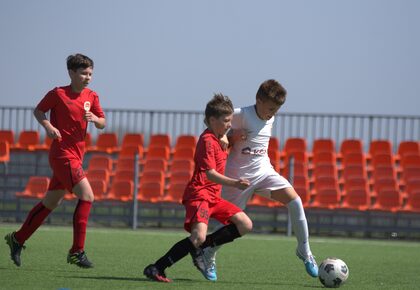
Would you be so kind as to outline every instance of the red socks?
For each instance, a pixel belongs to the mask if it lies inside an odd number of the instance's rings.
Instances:
[[[73,245],[70,251],[72,253],[78,252],[84,250],[84,246],[86,234],[86,229],[90,212],[91,207],[93,203],[89,201],[79,200],[74,213],[73,220]]]
[[[30,238],[33,233],[39,228],[45,219],[51,212],[51,210],[47,208],[40,201],[29,213],[25,221],[19,230],[15,234],[14,236],[17,242],[22,246],[26,240]]]

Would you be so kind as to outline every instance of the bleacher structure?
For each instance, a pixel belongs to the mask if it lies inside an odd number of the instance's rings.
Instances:
[[[366,235],[372,232],[400,232],[403,228],[405,235],[418,232],[420,217],[420,143],[411,141],[401,142],[395,155],[392,150],[392,144],[386,140],[375,140],[371,142],[368,152],[364,152],[361,140],[353,139],[344,140],[336,153],[334,139],[315,139],[312,150],[308,150],[306,142],[303,138],[294,138],[286,140],[284,147],[280,149],[280,142],[276,137],[272,137],[269,150],[272,164],[281,174],[293,180],[294,187],[302,199],[313,231],[320,232],[362,232]],[[145,147],[141,133],[134,139],[132,133],[125,135],[120,145],[116,133],[106,133],[98,137],[99,145],[90,145],[87,150],[85,168],[94,193],[96,202],[92,216],[93,221],[111,223],[115,220],[130,225],[133,199],[137,195],[140,224],[161,226],[166,222],[182,224],[183,208],[181,204],[183,191],[192,174],[194,164],[193,159],[197,136],[187,135],[178,136],[172,148],[170,135],[151,135],[149,146]],[[48,151],[38,137],[26,138],[33,141],[22,142],[23,137],[18,142],[9,145],[7,140],[1,140],[11,148],[8,157],[9,172],[2,174],[3,200],[2,218],[21,220],[26,213],[22,209],[23,205],[29,206],[42,198],[48,186],[50,171],[46,162]],[[248,210],[262,229],[281,230],[287,220],[287,212],[284,206],[278,203],[255,195],[250,201]],[[75,198],[70,194],[65,196],[65,203],[71,203]],[[72,214],[68,206],[68,212],[57,210],[57,216]],[[22,136],[37,136],[32,133],[21,132]],[[290,160],[293,160],[293,172],[290,172]],[[138,177],[134,175],[137,166]],[[0,136],[4,136],[5,131],[1,131]],[[5,210],[6,205],[13,210]]]
[[[420,142],[415,140],[402,140],[395,144],[389,139],[376,139],[348,138],[340,140],[325,137],[309,140],[303,137],[292,137],[281,140],[278,136],[273,136],[270,141],[268,152],[273,167],[281,174],[290,180],[303,201],[312,234],[338,234],[387,237],[391,235],[406,238],[420,238]],[[107,131],[93,137],[88,133],[86,139],[87,147],[84,168],[95,195],[95,203],[90,219],[92,223],[120,226],[133,225],[133,213],[137,212],[137,220],[140,227],[182,227],[184,212],[181,202],[184,189],[192,174],[194,166],[193,158],[198,134],[166,134],[161,132],[148,134],[136,132]],[[1,221],[21,221],[32,206],[41,199],[48,186],[51,171],[48,164],[48,149],[52,140],[42,137],[42,130],[22,130],[18,132],[4,128],[0,133],[0,191]],[[284,205],[255,195],[249,202],[247,211],[253,220],[256,231],[273,232],[286,232],[288,216]],[[64,197],[63,205],[55,210],[48,221],[52,223],[70,222],[76,198],[71,194]],[[135,211],[132,205],[138,205]]]

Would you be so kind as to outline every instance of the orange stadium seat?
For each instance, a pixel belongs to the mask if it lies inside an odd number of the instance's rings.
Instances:
[[[116,167],[115,171],[125,170],[129,170],[134,171],[136,167],[135,166],[139,167],[139,163],[136,163],[134,157],[120,157],[122,158],[118,158],[116,162]]]
[[[355,178],[350,178],[345,180],[344,182],[343,191],[343,196],[347,194],[349,192],[356,189],[362,189],[366,191],[366,192],[370,192],[369,191],[368,183],[366,179],[362,177],[353,177]]]
[[[343,162],[343,167],[345,167],[351,165],[357,165],[366,166],[366,161],[365,157],[363,153],[348,153],[343,155],[342,154]]]
[[[270,137],[269,141],[268,150],[273,149],[279,151],[280,151],[280,142],[278,138],[273,136],[271,137]]]
[[[105,182],[106,183],[108,183],[110,179],[110,173],[108,169],[106,168],[96,168],[98,169],[94,169],[87,171],[86,175],[90,183],[91,182],[94,180],[101,180]]]
[[[193,147],[183,147],[179,148],[176,148],[173,155],[173,160],[184,159],[188,159],[193,160],[195,151],[195,148]]]
[[[344,167],[342,173],[342,180],[350,179],[352,178],[361,177],[367,179],[367,176],[366,167],[362,165],[358,165],[354,164],[356,165],[349,165]]]
[[[192,172],[186,171],[174,171],[176,172],[172,172],[170,176],[169,181],[170,184],[177,183],[184,183],[185,185],[190,181],[192,174]]]
[[[181,204],[186,185],[185,183],[171,183],[168,188],[167,193],[163,198],[162,201],[177,203]]]
[[[194,169],[194,161],[192,160],[173,160],[170,168],[170,172],[183,171],[192,172]]]
[[[197,141],[197,137],[193,135],[179,135],[176,140],[175,149],[180,148],[186,147],[189,148],[195,148]]]
[[[420,168],[420,154],[416,155],[404,155],[404,156],[401,161],[401,165],[403,169],[404,170],[410,168]]]
[[[293,186],[295,190],[300,197],[304,206],[306,207],[309,204],[310,200],[310,195],[309,188],[305,186],[295,186],[295,185]]]
[[[164,147],[171,148],[171,139],[169,135],[167,134],[154,134],[150,136],[150,140],[148,148],[148,150],[156,146],[159,147]]]
[[[111,171],[113,166],[113,162],[111,158],[107,156],[103,155],[93,155],[89,161],[88,168],[88,172],[89,170],[98,169],[106,169],[110,171]]]
[[[315,179],[321,177],[333,177],[336,179],[338,179],[337,169],[335,164],[321,164],[323,165],[318,165],[314,167],[313,172],[313,179]]]
[[[324,151],[326,152],[318,152],[313,154],[313,158],[312,161],[315,167],[319,165],[332,165],[330,164],[336,165],[337,162],[336,155],[334,152],[328,152]]]
[[[154,159],[150,158],[146,160],[143,167],[142,172],[153,171],[159,171],[166,172],[168,167],[167,160],[160,158],[158,158]]]
[[[103,180],[92,180],[88,183],[90,183],[92,190],[93,191],[95,200],[101,200],[105,198],[106,198],[107,184],[108,183]]]
[[[271,164],[275,170],[275,171],[280,172],[281,164],[280,165],[281,159],[281,153],[279,150],[270,148],[268,150],[268,154],[270,161]]]
[[[340,192],[337,187],[333,188],[324,188],[318,189],[315,196],[313,202],[308,207],[317,208],[334,209],[338,207],[341,199]]]
[[[125,180],[126,181],[130,180],[134,180],[134,170],[132,169],[122,169],[120,170],[116,170],[116,171],[113,178],[114,181],[121,181]]]
[[[160,146],[159,148],[156,144],[155,146],[150,148],[149,146],[146,157],[146,161],[149,158],[162,158],[166,160],[169,160],[170,156],[170,148],[165,146]]]
[[[393,155],[391,154],[385,154],[379,153],[372,156],[371,161],[372,167],[376,169],[382,167],[388,167],[392,166],[392,168],[395,164],[395,161]]]
[[[49,184],[50,180],[48,177],[40,176],[31,176],[28,181],[24,190],[24,191],[16,193],[16,196],[21,197],[33,198],[37,198],[39,199],[43,198],[48,189]]]
[[[335,153],[335,144],[334,140],[330,139],[315,139],[313,143],[313,150],[312,148],[313,155],[324,152],[328,152]]]
[[[137,133],[126,133],[123,138],[121,146],[123,148],[129,145],[131,146],[134,145],[138,145],[142,147],[144,147],[144,138],[143,134]]]
[[[160,171],[145,171],[147,172],[143,172],[140,177],[140,186],[145,183],[160,183],[158,184],[164,185],[165,183],[165,176],[164,172]]]
[[[376,200],[374,204],[371,208],[373,210],[388,211],[395,212],[401,208],[403,200],[402,201],[402,196],[398,190],[389,188],[385,188],[378,191],[377,194]]]
[[[0,141],[0,163],[2,163],[6,165],[10,160],[10,146],[8,142],[6,141]]]
[[[416,180],[420,180],[420,168],[412,167],[414,168],[405,168],[402,173],[402,180],[404,183],[408,183],[411,181]]]
[[[403,211],[410,212],[415,212],[419,213],[420,211],[420,188],[415,191],[411,192],[408,196],[407,202],[403,208]]]
[[[119,151],[117,134],[115,133],[105,133],[98,135],[98,139],[97,137],[95,148],[91,151],[104,152],[105,152],[109,154],[115,153]]]
[[[140,184],[140,187],[138,193],[137,199],[144,202],[150,202],[155,203],[161,201],[163,197],[164,191],[164,186],[162,183],[150,182],[145,182]]]
[[[401,159],[406,155],[419,155],[420,153],[420,143],[416,141],[401,141],[398,147],[398,152],[397,159]]]
[[[0,130],[0,141],[7,141],[9,144],[11,149],[12,148],[13,148],[15,144],[15,140],[14,131],[12,130]]]
[[[118,158],[125,157],[134,158],[137,153],[139,160],[143,159],[144,154],[144,150],[142,146],[140,145],[134,145],[128,144],[121,148],[121,149],[118,156],[120,157]]]
[[[132,180],[114,180],[111,185],[111,188],[107,195],[104,199],[111,200],[116,200],[126,202],[130,201],[134,198],[133,197],[134,184]]]
[[[286,140],[283,150],[285,153],[287,155],[292,152],[306,152],[307,150],[307,144],[306,139],[302,138],[290,138]]]
[[[36,147],[40,145],[40,135],[38,131],[22,131],[19,135],[18,141],[15,145],[15,149],[31,151],[35,151]]]
[[[392,155],[392,145],[390,141],[388,140],[374,140],[370,142],[369,153],[372,157],[378,154],[383,154]]]
[[[398,185],[395,179],[391,178],[387,179],[379,179],[374,181],[373,188],[373,195],[376,196],[377,196],[380,191],[387,190],[399,190]]]
[[[343,155],[350,153],[363,153],[363,145],[362,140],[358,139],[345,139],[347,140],[343,140],[343,141],[340,148],[340,153]]]
[[[368,190],[365,188],[354,188],[347,191],[342,204],[341,203],[341,208],[346,209],[365,211],[366,210],[370,207],[370,198]]]

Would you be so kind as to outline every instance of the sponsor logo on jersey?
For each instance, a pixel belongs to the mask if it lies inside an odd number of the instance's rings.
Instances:
[[[263,148],[257,149],[253,149],[249,147],[246,147],[241,150],[242,155],[243,154],[250,155],[254,155],[263,156],[267,154],[267,149]]]

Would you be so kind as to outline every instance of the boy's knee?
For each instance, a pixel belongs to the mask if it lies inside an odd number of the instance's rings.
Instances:
[[[244,214],[241,218],[240,217],[239,223],[236,224],[238,230],[241,236],[242,236],[252,231],[253,225],[252,221],[251,220],[248,216]]]

